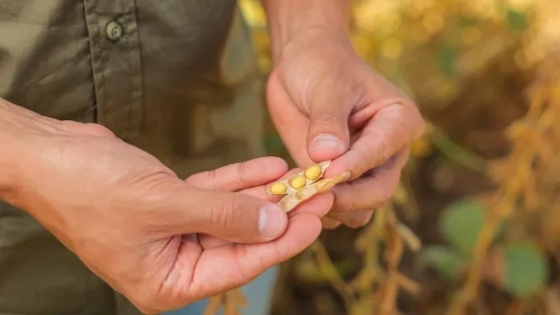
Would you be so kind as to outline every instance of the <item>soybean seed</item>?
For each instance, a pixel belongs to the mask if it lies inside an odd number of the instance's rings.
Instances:
[[[290,184],[294,189],[298,189],[303,188],[306,184],[307,182],[305,177],[301,175],[297,175],[290,180]]]
[[[273,194],[284,194],[287,192],[287,188],[285,184],[280,182],[279,182],[272,184],[270,188],[270,192]]]
[[[314,180],[318,178],[321,175],[322,171],[321,167],[318,165],[313,165],[306,169],[304,173],[306,178],[310,180]]]

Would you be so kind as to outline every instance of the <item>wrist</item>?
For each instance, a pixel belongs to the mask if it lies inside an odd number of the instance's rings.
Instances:
[[[303,51],[306,55],[311,53],[320,54],[319,58],[327,58],[327,56],[334,56],[337,58],[347,58],[341,60],[352,60],[350,58],[358,57],[358,56],[350,39],[345,33],[330,32],[324,29],[313,29],[292,38],[283,45],[279,50],[274,52],[273,59],[275,65],[279,65],[282,60],[285,59],[289,60],[294,57],[300,56]]]
[[[15,197],[23,191],[25,174],[30,173],[24,169],[33,165],[33,161],[29,161],[30,158],[38,156],[32,152],[29,153],[29,139],[42,130],[46,124],[41,118],[42,117],[25,109],[12,104],[0,98],[0,149],[0,189],[0,199],[9,202],[13,204]]]
[[[8,200],[10,195],[17,189],[18,165],[16,164],[17,148],[14,142],[14,137],[12,133],[8,131],[9,125],[10,113],[9,113],[6,105],[0,101],[0,148],[2,148],[0,151],[0,200]]]
[[[269,35],[271,39],[272,58],[276,63],[281,57],[284,51],[295,42],[300,42],[317,38],[328,38],[350,42],[349,25],[350,1],[344,0],[262,0],[263,6],[267,15]]]

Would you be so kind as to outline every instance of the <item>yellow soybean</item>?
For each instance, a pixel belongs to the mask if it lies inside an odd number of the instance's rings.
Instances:
[[[287,188],[285,184],[280,182],[276,183],[274,183],[270,188],[270,192],[273,194],[284,194],[287,192]]]
[[[293,188],[298,189],[303,188],[307,183],[306,179],[305,177],[301,175],[297,175],[290,180],[290,184]]]
[[[321,175],[322,171],[321,167],[318,165],[314,165],[306,169],[304,173],[306,178],[311,180],[315,180],[316,179]]]

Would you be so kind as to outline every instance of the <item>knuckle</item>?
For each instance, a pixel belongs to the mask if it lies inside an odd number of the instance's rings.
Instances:
[[[401,154],[393,154],[389,159],[385,161],[380,165],[366,172],[365,175],[372,177],[374,177],[382,173],[394,171],[397,164],[401,158]]]
[[[418,138],[425,132],[427,125],[426,121],[423,116],[418,106],[415,102],[409,101],[404,104],[408,105],[406,109],[407,109],[407,116],[402,120],[409,123],[403,127],[409,130],[413,140]]]
[[[93,135],[104,136],[109,136],[107,137],[115,136],[113,132],[111,130],[104,126],[96,123],[87,123],[83,125],[86,132]]]
[[[380,202],[378,203],[384,204],[390,201],[395,193],[398,187],[400,179],[400,174],[401,173],[397,172],[395,174],[391,176],[391,178],[387,184],[380,191]]]
[[[353,199],[343,199],[339,197],[340,198],[336,198],[334,208],[341,212],[346,212],[351,211],[356,208],[357,204],[356,200],[352,198]]]
[[[222,208],[224,208],[225,207],[223,203],[218,203],[220,204],[212,204],[212,205],[209,209],[209,222],[211,226],[217,226],[222,224],[222,218],[221,212],[223,212]]]
[[[244,162],[242,163],[237,163],[236,168],[237,173],[239,182],[243,185],[247,184],[249,181],[249,176],[246,163]]]
[[[206,187],[211,190],[218,190],[218,186],[219,186],[217,181],[219,177],[218,178],[218,174],[217,170],[210,170],[206,172],[207,177],[206,182],[205,184],[204,182],[204,187]]]
[[[399,175],[391,175],[391,177],[385,185],[381,185],[376,192],[375,197],[371,199],[367,206],[369,208],[377,208],[384,205],[390,201],[394,194],[397,188],[399,180]]]
[[[379,143],[379,151],[378,149],[379,155],[379,159],[376,164],[380,164],[390,159],[393,154],[393,152],[392,148],[394,145],[392,139],[396,139],[391,134],[387,134],[380,138]],[[386,131],[389,133],[395,132],[393,131]]]
[[[382,197],[373,204],[372,203],[371,208],[380,208],[385,206],[390,202],[392,195],[387,195],[389,196],[384,196]]]
[[[362,211],[364,212],[355,213],[351,215],[347,216],[346,220],[345,221],[345,225],[352,228],[359,228],[364,226],[368,224],[370,221],[372,217],[373,213],[373,211]]]
[[[96,123],[85,123],[76,121],[68,120],[62,120],[58,122],[58,127],[65,131],[71,130],[76,131],[90,135],[94,136],[111,137],[115,137],[115,134],[108,128],[100,124]]]
[[[410,146],[408,145],[397,154],[397,158],[395,163],[398,167],[398,169],[397,178],[400,179],[401,175],[401,171],[405,166],[408,162],[410,158]]]
[[[193,174],[188,177],[185,179],[185,183],[186,183],[195,187],[202,188],[204,188],[208,181],[207,180],[207,172],[203,172],[205,173],[199,173]]]
[[[377,205],[381,205],[386,203],[391,199],[393,195],[394,189],[393,187],[386,187],[379,191],[379,199],[377,203]]]
[[[343,210],[348,211],[352,211],[356,209],[358,205],[358,201],[355,199],[350,199],[347,203],[345,209]]]
[[[331,221],[325,222],[324,220],[323,224],[323,228],[331,230],[335,229],[341,226],[342,223],[338,221]]]
[[[205,172],[197,173],[191,175],[185,179],[185,183],[186,183],[195,187],[205,189],[212,190],[217,191],[215,190],[220,190],[221,186],[219,182],[217,182],[218,175],[216,170],[210,170]]]

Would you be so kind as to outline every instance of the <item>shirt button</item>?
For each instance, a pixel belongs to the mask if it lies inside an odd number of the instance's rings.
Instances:
[[[111,41],[116,41],[120,39],[122,37],[123,33],[123,27],[115,21],[111,21],[106,25],[105,32],[107,38]]]

